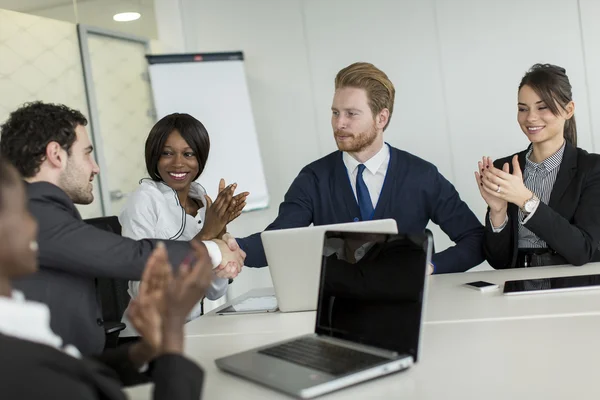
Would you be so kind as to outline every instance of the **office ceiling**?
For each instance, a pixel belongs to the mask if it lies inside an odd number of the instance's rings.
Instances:
[[[0,9],[6,9],[74,23],[78,22],[107,29],[155,39],[157,38],[156,23],[154,9],[154,0],[76,0],[77,6],[77,19],[73,5],[73,0],[0,0]],[[124,22],[116,22],[111,18],[114,14],[127,11],[140,11],[141,17],[138,21]]]

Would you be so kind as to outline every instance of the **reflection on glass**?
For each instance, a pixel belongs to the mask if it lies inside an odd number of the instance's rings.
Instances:
[[[504,293],[529,292],[536,292],[558,290],[556,291],[580,288],[600,288],[600,275],[596,274],[592,275],[588,275],[572,276],[532,279],[509,281],[505,282]]]
[[[426,265],[430,257],[429,241],[426,235],[395,235],[349,232],[326,232],[323,253],[321,292],[319,296],[319,314],[317,318],[317,329],[318,333],[391,350],[401,354],[405,353],[412,354],[416,361],[420,326]]]

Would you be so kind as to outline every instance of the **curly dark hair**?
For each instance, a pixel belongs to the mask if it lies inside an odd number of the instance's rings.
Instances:
[[[157,168],[165,144],[170,134],[174,131],[178,131],[183,138],[192,149],[198,161],[199,167],[198,173],[194,178],[195,181],[203,171],[208,158],[210,147],[210,141],[208,133],[203,124],[191,115],[183,113],[173,113],[162,118],[152,128],[146,141],[145,148],[145,156],[147,171],[152,180],[157,181],[162,181]]]
[[[40,166],[45,159],[46,149],[49,143],[56,142],[69,154],[76,137],[75,129],[78,125],[87,126],[87,120],[82,113],[61,104],[54,104],[37,101],[36,102],[26,103],[18,109],[10,114],[8,119],[0,128],[0,153],[17,168],[18,172],[25,178],[33,177],[39,172]]]

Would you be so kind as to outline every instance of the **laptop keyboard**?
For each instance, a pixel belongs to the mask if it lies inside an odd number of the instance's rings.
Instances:
[[[259,351],[259,353],[271,356],[307,367],[336,376],[342,375],[375,365],[389,359],[360,351],[322,341],[315,338],[308,337],[299,339],[268,348]]]

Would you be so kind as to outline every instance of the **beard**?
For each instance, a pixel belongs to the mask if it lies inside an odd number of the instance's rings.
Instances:
[[[72,201],[76,204],[86,205],[92,203],[94,198],[93,191],[93,187],[90,180],[91,177],[85,176],[82,173],[69,159],[65,170],[59,179],[59,185]]]
[[[374,122],[372,127],[365,131],[361,132],[357,134],[352,134],[339,130],[334,131],[337,146],[340,151],[349,152],[359,152],[367,148],[372,145],[377,138],[377,130]],[[351,136],[351,139],[347,139],[343,141],[336,140],[338,135]]]

